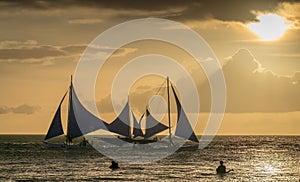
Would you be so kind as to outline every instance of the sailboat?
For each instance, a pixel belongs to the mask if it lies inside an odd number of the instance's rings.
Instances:
[[[156,120],[151,114],[148,107],[146,108],[146,112],[143,114],[138,123],[134,114],[130,109],[128,101],[118,117],[114,121],[109,124],[105,124],[108,131],[118,134],[118,139],[119,138],[127,142],[132,143],[145,144],[155,142],[158,140],[157,134],[158,134],[168,129],[169,134],[169,138],[170,144],[173,144],[172,139],[173,135],[172,134],[171,126],[170,107],[170,86],[171,86],[173,94],[175,98],[177,109],[177,120],[176,129],[174,135],[175,137],[179,137],[185,139],[195,142],[199,142],[192,128],[184,111],[177,95],[173,86],[170,82],[168,76],[167,79],[168,113],[168,126],[165,125]],[[145,116],[146,128],[144,134],[141,128],[141,121]],[[132,117],[133,122],[130,122],[130,114]],[[133,126],[130,124],[133,123]]]
[[[148,109],[146,109],[146,114],[145,114],[140,118],[139,123],[136,118],[136,117],[132,111],[130,111],[129,103],[127,102],[124,108],[120,114],[114,121],[109,124],[105,124],[108,131],[115,133],[119,135],[118,138],[130,143],[136,143],[143,144],[155,142],[157,141],[157,137],[155,135],[161,132],[166,130],[168,127],[156,120],[150,113]],[[140,123],[142,119],[145,115],[146,121],[146,126],[145,133],[142,131]],[[130,115],[131,117],[133,122],[130,122]],[[155,126],[151,128],[149,126]],[[133,123],[133,126],[130,124]]]
[[[174,88],[167,76],[168,115],[168,126],[161,123],[154,118],[147,107],[144,114],[140,118],[138,122],[136,117],[129,107],[129,99],[121,112],[115,120],[109,124],[100,119],[89,112],[85,108],[80,102],[75,92],[72,82],[72,76],[71,79],[71,83],[68,90],[64,95],[59,104],[43,142],[47,147],[73,147],[86,146],[88,144],[83,135],[90,133],[97,130],[102,129],[113,133],[118,134],[118,138],[130,143],[145,144],[155,142],[158,140],[157,134],[162,132],[168,130],[170,144],[172,144],[172,137],[178,137],[195,142],[199,142],[192,128],[184,111]],[[170,103],[170,91],[171,89],[175,98],[177,109],[177,121],[175,133],[173,135],[171,130]],[[61,112],[62,103],[66,98],[67,93],[69,93],[68,112],[67,133],[64,133],[62,125]],[[66,140],[63,144],[55,143],[49,143],[50,139],[66,134]],[[145,117],[146,124],[146,128],[144,132],[141,128],[141,120]],[[74,144],[72,140],[79,137],[83,137],[84,140],[80,143]],[[75,111],[80,114],[75,118]]]
[[[43,142],[46,146],[51,148],[54,147],[65,147],[69,148],[78,147],[84,147],[88,146],[88,142],[87,141],[83,136],[83,135],[88,132],[83,132],[80,128],[78,123],[76,119],[74,109],[78,108],[78,106],[76,107],[73,102],[78,100],[76,99],[78,99],[75,93],[72,83],[72,76],[71,79],[71,83],[69,88],[62,98],[53,118],[47,133],[45,137]],[[66,134],[64,133],[62,125],[61,111],[63,101],[66,99],[67,92],[68,94],[69,92],[68,109],[67,130]],[[64,143],[50,143],[49,140],[50,140],[57,137],[65,134],[66,140]],[[73,143],[73,139],[81,137],[84,139],[79,143]],[[79,108],[82,107],[79,103]],[[77,103],[76,101],[75,104]]]

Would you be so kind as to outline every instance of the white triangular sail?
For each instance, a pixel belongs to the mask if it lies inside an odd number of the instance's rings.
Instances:
[[[83,135],[96,131],[100,129],[105,129],[106,131],[106,123],[102,120],[97,117],[87,110],[81,103],[78,98],[74,89],[71,89],[72,97],[72,107],[70,107],[73,111],[73,113],[70,113],[75,117],[76,115],[76,120],[69,120],[72,121],[76,121],[76,123],[70,121],[68,127],[70,124],[74,124],[76,126],[74,127],[70,127],[70,132],[75,133],[76,136],[79,136],[79,134]],[[71,129],[75,129],[74,131]]]
[[[171,85],[174,96],[176,101],[178,116],[177,124],[175,134],[175,136],[181,137],[185,139],[187,139],[195,142],[199,142],[193,130],[185,113],[178,98],[172,85]]]

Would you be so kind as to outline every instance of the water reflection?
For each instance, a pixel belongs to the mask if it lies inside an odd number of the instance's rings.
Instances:
[[[266,173],[271,174],[280,173],[280,169],[272,166],[273,165],[263,165],[265,166],[260,166],[256,167],[256,170],[263,172],[261,173]]]

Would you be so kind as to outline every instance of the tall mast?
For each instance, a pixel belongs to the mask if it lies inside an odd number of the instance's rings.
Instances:
[[[167,95],[168,99],[167,97],[168,103],[168,118],[169,132],[169,136],[170,144],[173,144],[171,137],[172,133],[171,132],[171,125],[170,110],[170,100],[169,85],[169,78],[167,75]]]
[[[68,113],[67,119],[68,117],[67,122],[67,137],[69,141],[69,137],[72,137],[70,136],[69,136],[69,132],[70,118],[69,119],[71,108],[69,107],[71,107],[70,103],[72,100],[72,76],[71,74],[70,80],[69,95],[68,111],[67,113]]]
[[[129,119],[128,117],[129,121],[129,138],[132,138],[133,129],[134,127],[133,121],[133,117],[134,116],[130,117],[131,115],[131,111],[129,103],[129,94],[128,96],[128,101],[127,101],[129,108],[128,112],[130,113],[128,113]]]

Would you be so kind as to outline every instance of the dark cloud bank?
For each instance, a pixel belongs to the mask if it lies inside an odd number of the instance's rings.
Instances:
[[[188,0],[184,1],[180,0],[150,0],[152,1],[144,0],[119,0],[99,1],[95,0],[89,1],[63,0],[60,1],[56,0],[49,1],[31,0],[25,0],[21,1],[15,0],[4,0],[3,2],[2,8],[25,8],[38,10],[57,9],[63,9],[75,7],[90,8],[97,8],[121,10],[134,10],[149,11],[151,16],[151,11],[163,11],[167,12],[173,9],[182,9],[181,13],[178,13],[175,19],[200,19],[209,17],[213,17],[220,20],[235,21],[242,21],[242,22],[255,20],[255,15],[250,12],[253,11],[270,11],[275,9],[281,2],[298,2],[291,0],[229,0],[224,1],[218,0],[219,1],[199,0]]]

